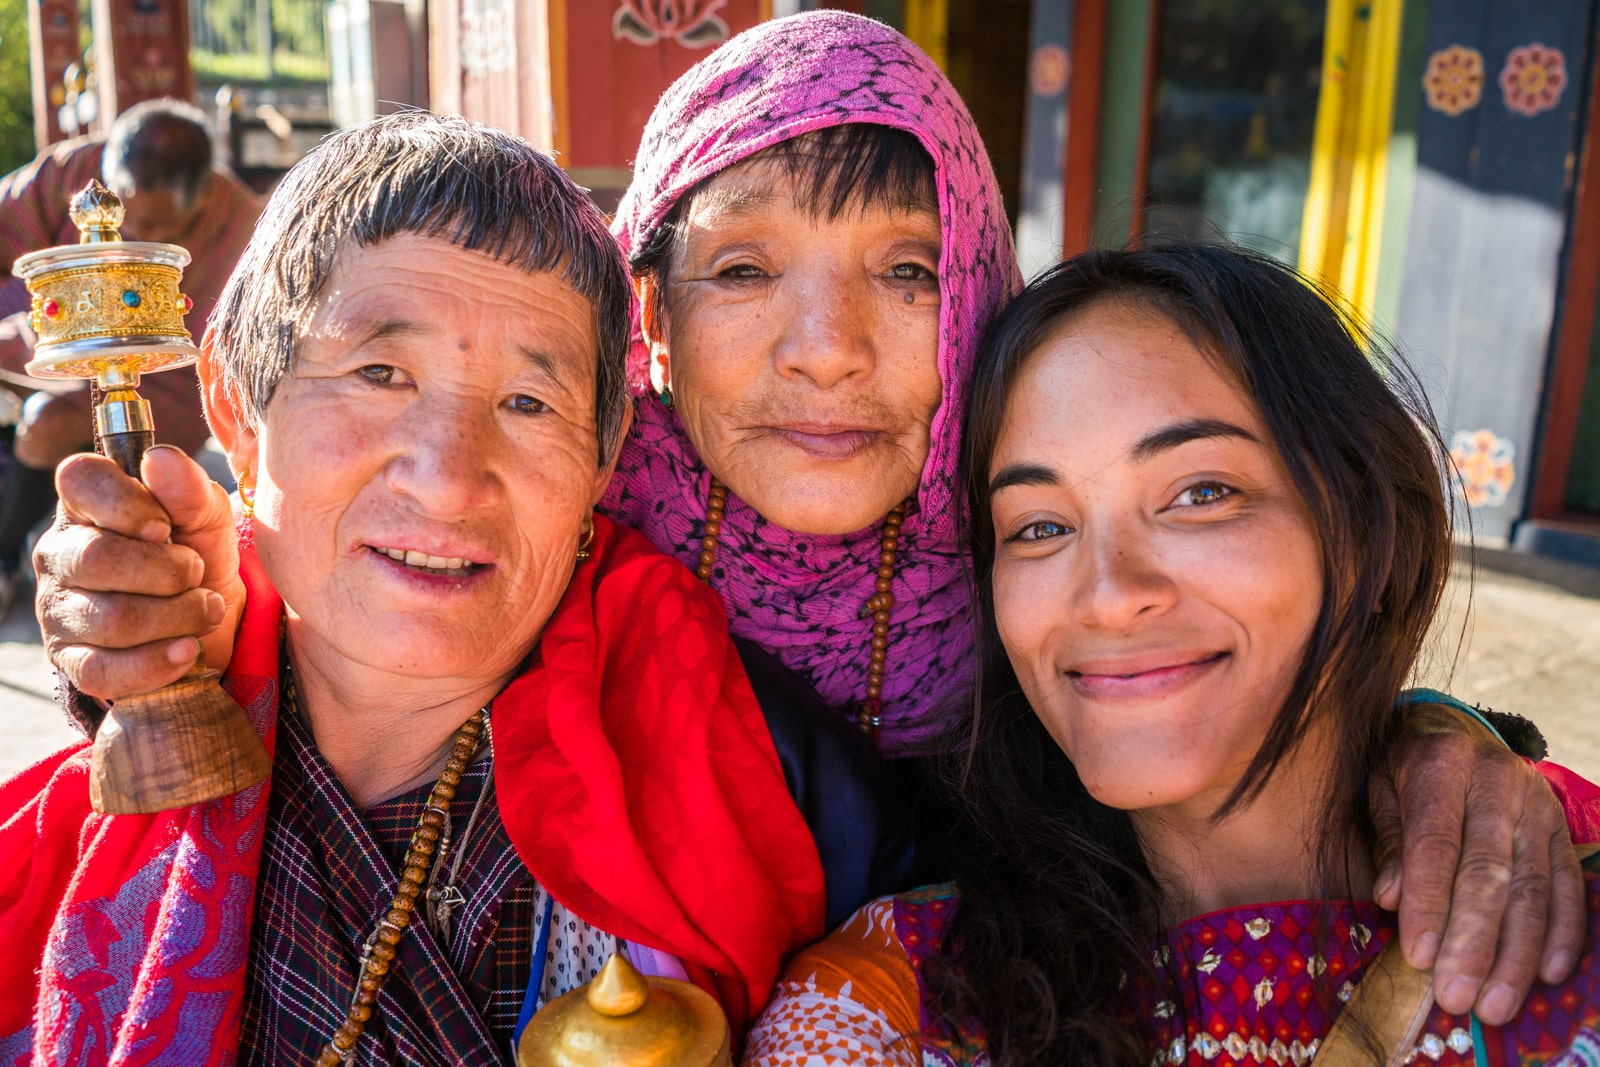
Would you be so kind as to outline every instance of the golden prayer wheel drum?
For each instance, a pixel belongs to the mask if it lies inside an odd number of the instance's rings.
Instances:
[[[518,1048],[518,1067],[732,1067],[730,1037],[726,1017],[712,997],[688,981],[640,975],[620,953],[612,955],[594,981],[547,1004],[527,1025]]]
[[[54,247],[24,255],[15,262],[12,273],[27,284],[32,300],[29,323],[39,337],[27,373],[38,378],[98,379],[104,374],[136,374],[192,365],[199,354],[183,321],[191,303],[180,291],[182,269],[191,258],[183,247],[163,243],[122,241],[118,231],[125,211],[119,199],[96,180],[72,200],[71,216],[81,235],[79,244]]]
[[[36,377],[89,379],[100,390],[94,412],[96,446],[127,474],[138,479],[141,459],[154,440],[149,404],[136,391],[141,374],[191,365],[199,354],[183,322],[191,303],[180,291],[182,269],[191,258],[185,249],[169,244],[122,241],[118,231],[125,211],[119,199],[95,180],[72,200],[71,217],[80,230],[80,244],[46,249],[19,257],[11,273],[26,283],[32,298],[30,324],[39,338],[27,373]],[[184,678],[160,690],[116,700],[96,734],[90,779],[92,804],[101,813],[156,812],[229,795],[266,778],[271,766],[261,741],[241,708],[220,689],[218,673],[198,662]]]

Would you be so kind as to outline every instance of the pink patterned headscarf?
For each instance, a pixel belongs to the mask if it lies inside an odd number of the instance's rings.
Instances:
[[[678,200],[697,184],[765,148],[819,129],[849,123],[877,123],[915,134],[934,161],[942,233],[939,371],[944,389],[916,499],[903,526],[894,581],[880,746],[887,754],[903,751],[928,732],[939,704],[959,693],[970,676],[973,626],[956,518],[960,430],[974,354],[981,332],[1021,283],[999,190],[977,128],[949,81],[923,52],[895,30],[870,19],[836,11],[815,11],[762,24],[733,38],[686,73],[663,95],[645,128],[632,184],[620,204],[613,229],[627,255],[647,245]],[[722,596],[734,634],[764,647],[807,681],[828,702],[846,709],[865,698],[872,622],[862,607],[874,593],[881,527],[843,536],[812,536],[777,527],[730,494],[720,534],[713,585]],[[649,400],[641,403],[603,509],[691,567],[698,562],[710,477],[674,413]],[[629,377],[646,383],[647,355],[636,333]]]

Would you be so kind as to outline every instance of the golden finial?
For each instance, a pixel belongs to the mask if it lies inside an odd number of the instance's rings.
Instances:
[[[518,1067],[732,1067],[729,1034],[725,1016],[712,997],[690,983],[674,979],[642,976],[620,952],[609,957],[598,976],[588,985],[551,1001],[532,1019],[523,1034],[518,1051]]]
[[[649,984],[619,953],[609,958],[598,976],[590,983],[586,997],[589,1006],[606,1017],[617,1018],[629,1015],[643,1007],[649,996]]]
[[[97,180],[91,179],[88,185],[73,198],[69,207],[70,218],[79,231],[79,244],[85,244],[122,241],[119,231],[125,216],[125,208],[120,199]]]

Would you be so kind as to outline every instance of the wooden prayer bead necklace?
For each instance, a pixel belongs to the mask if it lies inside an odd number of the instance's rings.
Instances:
[[[388,910],[371,939],[362,960],[361,973],[346,1020],[321,1051],[316,1067],[333,1067],[354,1062],[354,1048],[372,1014],[379,994],[392,968],[397,945],[412,920],[420,894],[437,851],[450,808],[465,769],[483,743],[487,728],[487,708],[481,709],[463,723],[454,736],[449,757],[428,798],[403,860],[400,882]],[[291,680],[286,686],[286,696],[297,703]]]
[[[902,502],[891,509],[884,521],[874,594],[863,607],[862,615],[870,614],[873,621],[866,699],[856,705],[856,724],[875,741],[882,721],[882,688],[887,656],[889,617],[894,604],[892,585],[906,503]],[[727,488],[714,477],[710,484],[706,519],[696,573],[700,580],[710,583],[726,506]]]

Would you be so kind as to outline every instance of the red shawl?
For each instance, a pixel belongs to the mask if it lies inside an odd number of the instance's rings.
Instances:
[[[823,881],[815,846],[787,790],[778,760],[713,593],[637,534],[597,518],[592,560],[581,567],[542,636],[532,666],[497,698],[492,713],[497,788],[509,837],[531,873],[574,913],[607,932],[680,956],[694,978],[718,995],[738,1033],[764,1001],[784,956],[823,933]],[[266,805],[265,785],[195,807],[148,816],[100,816],[88,806],[88,745],[81,742],[0,786],[0,990],[0,1063],[231,1064],[236,1056],[251,915]],[[275,735],[280,601],[261,570],[246,529],[241,564],[250,596],[225,685],[251,716],[271,750]]]

